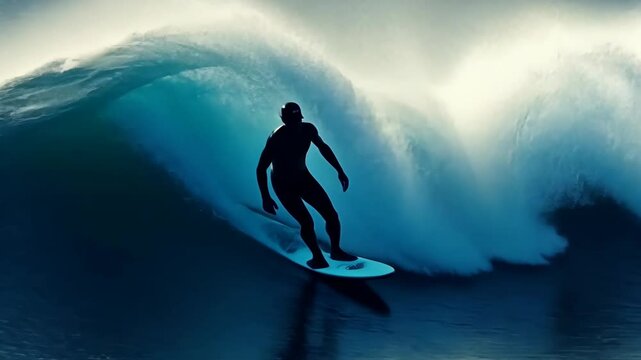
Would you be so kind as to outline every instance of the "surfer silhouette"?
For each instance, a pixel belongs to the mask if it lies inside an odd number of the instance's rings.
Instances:
[[[313,124],[302,121],[303,117],[300,106],[294,102],[289,102],[282,106],[280,114],[283,124],[271,133],[261,154],[257,169],[257,178],[262,198],[264,212],[275,214],[278,207],[268,191],[267,172],[268,166],[272,165],[271,179],[273,188],[282,205],[297,221],[301,225],[300,234],[303,240],[310,250],[313,256],[307,263],[310,268],[317,269],[329,266],[322,253],[318,244],[314,229],[313,220],[303,200],[317,210],[326,222],[326,230],[329,236],[331,245],[330,257],[335,260],[342,261],[352,261],[358,258],[340,249],[340,223],[338,215],[325,191],[309,171],[306,165],[306,156],[311,144],[315,144],[324,158],[336,169],[343,191],[347,190],[349,181],[332,150],[320,137],[317,129]]]

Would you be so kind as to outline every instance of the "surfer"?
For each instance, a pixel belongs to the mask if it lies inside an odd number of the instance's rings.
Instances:
[[[289,102],[282,106],[280,113],[283,124],[271,133],[261,154],[257,169],[257,178],[262,198],[263,208],[268,213],[275,214],[278,207],[268,191],[267,170],[270,164],[272,165],[271,179],[273,188],[278,198],[287,211],[297,220],[301,227],[300,234],[303,240],[310,250],[313,256],[307,263],[310,268],[317,269],[329,266],[322,253],[316,239],[313,220],[303,201],[315,208],[326,221],[326,230],[329,236],[331,245],[330,257],[335,260],[344,261],[354,261],[357,257],[347,253],[340,248],[340,224],[338,215],[325,191],[308,170],[306,163],[306,155],[312,142],[316,145],[324,158],[336,169],[343,191],[347,190],[349,181],[332,150],[320,137],[317,129],[313,124],[302,121],[303,117],[300,106],[294,102]]]

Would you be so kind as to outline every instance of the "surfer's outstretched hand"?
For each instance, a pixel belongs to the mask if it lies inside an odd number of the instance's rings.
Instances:
[[[275,201],[270,197],[263,199],[263,210],[271,214],[276,214],[276,209],[278,209],[278,207]]]
[[[338,176],[340,182],[342,186],[343,191],[345,192],[348,188],[349,184],[349,180],[345,173],[344,172],[340,172]]]

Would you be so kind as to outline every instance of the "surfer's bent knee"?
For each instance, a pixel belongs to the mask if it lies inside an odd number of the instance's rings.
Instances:
[[[313,222],[308,222],[310,223],[305,223],[301,224],[301,227],[300,232],[302,236],[311,235],[315,234],[314,233],[314,227]]]
[[[327,211],[325,219],[327,223],[337,223],[339,224],[340,222],[338,214],[335,209],[332,208],[331,210]]]

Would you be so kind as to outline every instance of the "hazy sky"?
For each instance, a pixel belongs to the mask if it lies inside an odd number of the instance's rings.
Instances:
[[[489,42],[510,36],[516,31],[524,31],[535,18],[553,18],[560,22],[567,21],[599,22],[629,14],[641,2],[635,1],[533,1],[511,0],[477,1],[437,1],[415,0],[377,1],[353,1],[331,0],[306,2],[293,0],[268,0],[274,11],[300,28],[307,29],[318,41],[337,53],[351,55],[344,57],[353,59],[366,71],[372,71],[386,64],[401,62],[405,63],[413,58],[425,65],[423,69],[433,77],[444,75],[471,46],[480,41]]]
[[[638,1],[594,1],[560,0],[528,1],[522,0],[456,1],[405,0],[385,1],[364,0],[358,1],[333,0],[313,1],[287,0],[242,0],[245,5],[262,13],[321,48],[340,65],[365,78],[384,69],[389,77],[397,77],[400,83],[416,75],[437,82],[447,77],[469,50],[480,44],[504,41],[517,33],[527,33],[538,18],[559,23],[598,24],[638,14]],[[100,48],[121,39],[129,32],[142,31],[172,23],[179,19],[183,22],[218,8],[207,4],[236,3],[240,1],[190,0],[0,0],[0,47],[5,55],[0,59],[0,80],[25,72],[53,58]]]

